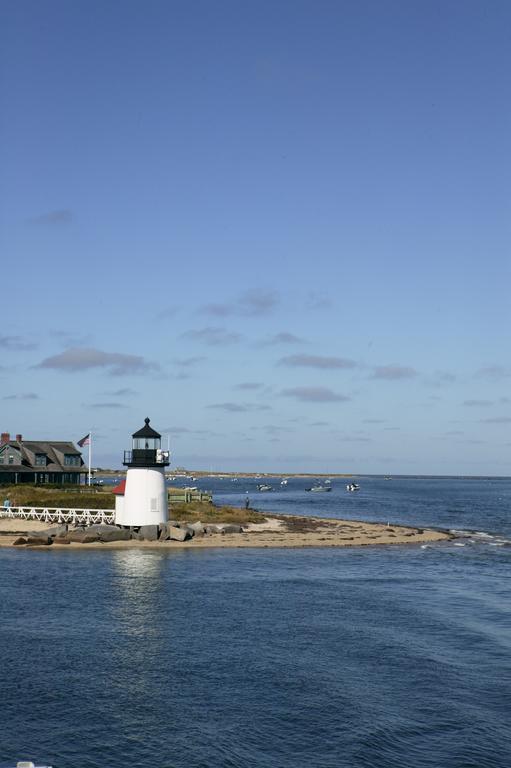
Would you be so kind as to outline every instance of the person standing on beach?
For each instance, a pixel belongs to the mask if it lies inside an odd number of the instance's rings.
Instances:
[[[250,503],[249,497],[247,492],[245,503],[245,509],[249,509]]]

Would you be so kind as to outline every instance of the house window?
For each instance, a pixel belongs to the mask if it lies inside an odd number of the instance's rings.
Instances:
[[[8,464],[14,464],[14,457],[13,455],[9,455],[8,458]]]
[[[45,454],[36,454],[35,457],[35,465],[38,466],[46,466],[47,463]]]
[[[80,464],[80,459],[78,455],[70,454],[65,454],[64,457],[64,465],[69,466],[79,466]]]
[[[0,464],[4,464],[4,457],[2,456],[0,456]]]

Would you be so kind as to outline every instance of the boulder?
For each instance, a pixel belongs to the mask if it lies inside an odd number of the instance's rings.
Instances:
[[[29,535],[26,542],[28,546],[47,546],[53,544],[53,539],[50,537],[41,535],[33,536]]]
[[[179,529],[179,524],[168,521],[170,522],[162,523],[159,527],[160,531],[159,538],[160,541],[165,541],[171,539],[171,529]]]
[[[168,538],[171,540],[178,541],[182,542],[192,537],[190,532],[184,528],[178,528],[171,525],[168,530]]]
[[[40,537],[40,536],[53,538],[57,536],[62,536],[66,534],[67,530],[67,525],[60,525],[37,531],[33,531],[27,532],[26,536]]]
[[[165,541],[170,539],[182,541],[192,538],[195,534],[195,530],[189,525],[183,522],[176,524],[172,522],[168,522],[160,525],[160,541]],[[182,533],[177,534],[178,531]],[[179,534],[179,538],[175,538],[178,536]]]
[[[153,541],[157,541],[159,534],[159,525],[143,525],[145,526],[140,526],[139,533],[144,540]]]
[[[221,524],[217,527],[219,527],[222,533],[227,534],[238,533],[242,533],[243,529],[241,525],[237,524]]]
[[[204,529],[207,534],[212,534],[221,533],[222,530],[221,527],[213,524],[207,524]]]
[[[25,545],[27,544],[27,540],[25,537],[21,536],[20,536],[13,542],[13,546]]]
[[[56,544],[70,545],[70,541],[65,537],[67,536],[58,536],[53,539],[53,543]]]
[[[107,531],[112,531],[119,530],[119,527],[117,525],[109,524],[104,524],[98,523],[100,524],[93,524],[87,527],[86,531],[92,532],[96,532],[99,534],[103,533]]]
[[[76,529],[68,532],[65,536],[69,542],[82,543],[91,543],[95,542],[99,540],[99,534],[94,531],[90,531],[82,529]]]
[[[188,524],[187,523],[187,528],[194,531],[194,535],[199,536],[204,535],[205,531],[204,525],[199,521]]]
[[[51,529],[50,528],[51,532],[49,535],[50,535],[54,537],[67,535],[66,534],[68,530],[68,526],[67,524],[63,524],[55,527]]]
[[[114,529],[99,532],[99,540],[103,542],[126,541],[131,539],[131,532],[127,529],[123,529],[114,527]]]

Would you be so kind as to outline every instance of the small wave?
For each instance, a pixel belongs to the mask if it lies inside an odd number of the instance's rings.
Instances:
[[[453,545],[459,547],[463,547],[467,544],[474,545],[507,546],[511,544],[511,540],[483,531],[470,531],[462,529],[450,529],[449,532],[457,538],[465,539],[467,541],[461,542],[453,542]]]
[[[476,541],[494,539],[495,537],[494,535],[487,532],[470,530],[456,529],[449,529],[449,533],[459,538],[466,538],[475,543]]]

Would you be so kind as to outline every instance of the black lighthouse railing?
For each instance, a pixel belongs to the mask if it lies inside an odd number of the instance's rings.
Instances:
[[[158,449],[135,449],[128,451],[124,451],[124,456],[123,465],[131,467],[137,467],[168,466],[170,463],[169,452]]]

